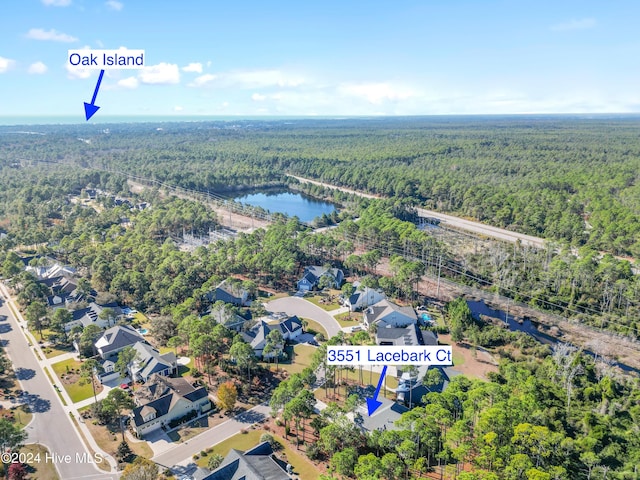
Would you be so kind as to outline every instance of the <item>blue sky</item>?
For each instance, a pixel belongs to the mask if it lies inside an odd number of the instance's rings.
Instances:
[[[83,101],[90,101],[99,71],[69,72],[65,66],[68,48],[145,49],[146,69],[109,71],[105,75],[96,103],[102,107],[98,115],[388,115],[640,112],[640,37],[637,33],[640,3],[636,1],[458,0],[337,1],[309,2],[298,1],[128,0],[3,0],[0,18],[0,115],[83,115]]]

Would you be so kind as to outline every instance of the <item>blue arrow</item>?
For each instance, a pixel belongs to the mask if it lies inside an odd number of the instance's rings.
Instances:
[[[98,93],[99,89],[104,73],[104,68],[100,73],[93,95],[92,99],[90,104],[85,102],[84,103],[85,113],[87,122],[97,111],[100,107],[95,105],[96,98]]]
[[[379,394],[386,374],[387,366],[385,365],[382,370],[380,378],[376,389],[373,397],[365,399],[367,400],[368,415],[371,416],[382,404],[382,402],[378,401],[377,398]]]

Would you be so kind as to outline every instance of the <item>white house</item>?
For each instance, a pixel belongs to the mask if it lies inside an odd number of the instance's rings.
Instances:
[[[341,269],[333,268],[326,268],[322,266],[306,266],[302,278],[297,283],[297,287],[299,291],[309,291],[316,287],[319,284],[322,277],[328,277],[330,286],[337,288],[341,286],[344,280],[344,275]]]
[[[112,326],[122,314],[121,308],[115,303],[100,305],[92,303],[85,308],[73,311],[71,311],[72,316],[72,320],[65,324],[65,329],[68,333],[74,326],[82,326],[83,328],[91,324],[95,324],[103,328],[107,328]],[[114,315],[110,318],[100,318],[100,314],[107,308],[111,309]]]
[[[377,303],[386,298],[386,296],[382,291],[363,286],[358,281],[353,284],[356,289],[352,295],[345,299],[343,303],[345,307],[348,307],[351,312],[361,310]]]

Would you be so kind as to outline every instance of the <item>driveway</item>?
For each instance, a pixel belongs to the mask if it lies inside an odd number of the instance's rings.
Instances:
[[[328,312],[308,301],[298,297],[286,297],[274,300],[265,304],[268,311],[275,312],[284,312],[290,315],[295,315],[299,317],[305,317],[320,323],[326,330],[330,338],[336,335],[340,332],[341,328],[340,324]]]
[[[195,464],[192,459],[192,455],[219,443],[256,423],[260,422],[266,419],[270,411],[270,407],[265,404],[261,404],[222,423],[183,443],[179,444],[172,448],[152,458],[153,461],[165,468],[170,468],[179,475],[188,473],[194,470]]]
[[[3,328],[0,334],[6,352],[12,362],[22,388],[26,393],[22,400],[29,404],[33,412],[33,419],[26,429],[28,436],[27,443],[38,443],[47,446],[52,454],[56,455],[56,466],[61,479],[102,479],[117,478],[117,475],[111,475],[99,470],[92,464],[77,460],[85,454],[87,459],[90,455],[70,419],[69,414],[65,412],[56,393],[30,348],[18,322],[9,308],[7,302],[3,301],[0,310],[0,315],[8,317],[8,321],[2,322]]]

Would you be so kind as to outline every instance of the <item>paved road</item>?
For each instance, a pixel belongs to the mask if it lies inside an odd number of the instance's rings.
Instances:
[[[327,330],[328,336],[330,338],[337,334],[341,330],[341,326],[328,312],[308,301],[298,297],[285,297],[266,303],[266,309],[272,312],[284,312],[290,315],[295,315],[308,318],[318,322]]]
[[[269,405],[262,404],[198,435],[184,443],[178,445],[154,457],[153,461],[165,467],[172,467],[173,472],[182,473],[186,473],[194,469],[195,464],[192,460],[192,455],[208,448],[234,435],[256,423],[266,419],[270,411]]]
[[[514,232],[500,228],[473,221],[463,219],[459,217],[421,208],[417,208],[419,216],[437,218],[448,226],[467,231],[514,243],[519,240],[522,244],[543,248],[545,240],[541,238]],[[303,183],[309,183],[337,190],[367,198],[382,198],[379,196],[373,195],[358,191],[292,175],[288,175]]]
[[[418,215],[422,217],[432,217],[441,220],[445,227],[451,227],[514,243],[520,241],[523,245],[532,246],[540,248],[544,246],[545,240],[541,238],[523,234],[473,221],[468,220],[434,211],[421,208],[417,208]]]
[[[94,465],[76,461],[76,455],[90,455],[73,425],[69,416],[64,410],[57,395],[31,350],[19,325],[2,294],[0,312],[0,338],[5,345],[5,350],[11,360],[23,390],[29,393],[25,398],[34,413],[32,422],[25,428],[28,433],[27,443],[39,443],[48,447],[51,453],[63,457],[68,454],[70,461],[57,461],[56,465],[61,479],[67,480],[82,479],[109,479],[118,477],[98,470]]]

